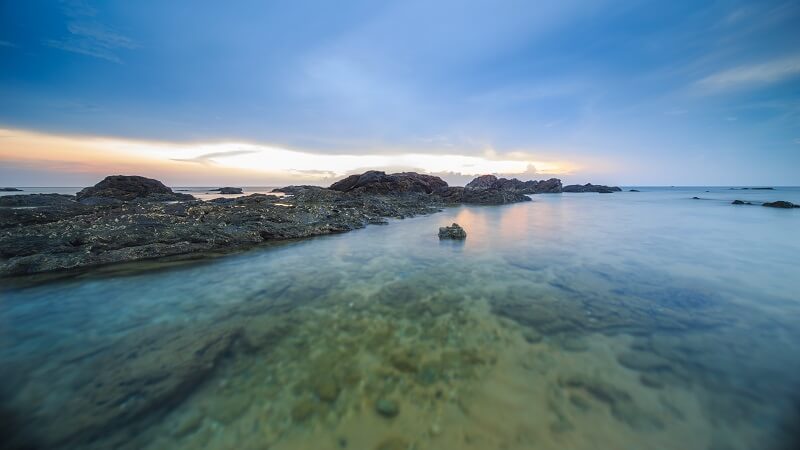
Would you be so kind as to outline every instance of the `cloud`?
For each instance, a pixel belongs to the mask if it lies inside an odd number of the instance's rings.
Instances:
[[[83,1],[71,1],[65,3],[63,10],[65,15],[71,18],[67,25],[69,35],[56,39],[46,39],[42,41],[44,45],[66,51],[102,59],[119,64],[123,63],[122,59],[117,55],[117,50],[131,50],[140,47],[134,40],[103,24],[95,19],[97,11]]]
[[[695,86],[712,91],[717,91],[777,82],[800,75],[800,55],[792,56],[757,64],[744,65],[714,73],[696,82]]]
[[[215,163],[214,159],[228,157],[251,154],[260,152],[260,150],[233,150],[229,151],[223,151],[207,153],[191,158],[185,158],[181,159],[177,158],[171,158],[172,161],[187,162],[202,164],[211,164]]]
[[[0,47],[14,48],[18,46],[8,41],[0,40]]]

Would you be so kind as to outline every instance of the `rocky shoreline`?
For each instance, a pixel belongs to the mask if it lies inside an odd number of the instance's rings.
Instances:
[[[465,187],[452,187],[438,177],[410,172],[392,174],[376,171],[369,171],[359,175],[352,175],[326,188],[314,186],[289,186],[275,190],[288,195],[283,197],[260,194],[201,201],[188,194],[178,193],[156,180],[135,176],[109,176],[94,186],[83,189],[74,196],[57,194],[12,195],[0,197],[0,276],[14,276],[84,268],[93,266],[205,252],[226,251],[251,247],[269,241],[301,238],[348,231],[372,224],[385,224],[387,218],[402,218],[439,211],[442,207],[463,204],[496,205],[530,201],[526,194],[561,192],[561,180],[531,181],[508,180],[490,175],[479,177]]]

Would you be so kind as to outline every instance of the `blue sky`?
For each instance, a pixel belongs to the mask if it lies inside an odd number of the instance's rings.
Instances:
[[[242,1],[226,3],[189,1],[11,1],[0,1],[0,128],[61,135],[92,136],[174,143],[244,142],[324,155],[418,154],[480,156],[488,159],[565,162],[572,167],[561,178],[617,184],[800,184],[800,4],[791,1],[727,2],[554,1],[385,1]],[[29,166],[25,176],[47,178],[55,168]],[[6,153],[0,175],[8,178],[17,161]],[[540,178],[532,167],[526,177]]]

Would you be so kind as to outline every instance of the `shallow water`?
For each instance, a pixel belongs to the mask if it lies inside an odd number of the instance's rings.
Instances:
[[[640,188],[641,193],[537,195],[533,202],[497,207],[461,207],[343,234],[287,243],[201,261],[133,264],[43,284],[7,283],[0,297],[0,359],[3,431],[45,447],[148,449],[565,449],[743,449],[788,447],[798,424],[797,401],[800,394],[800,268],[798,264],[800,211],[729,205],[732,200],[800,202],[800,189],[731,191],[726,188]],[[438,241],[436,229],[455,221],[469,233],[466,242]]]

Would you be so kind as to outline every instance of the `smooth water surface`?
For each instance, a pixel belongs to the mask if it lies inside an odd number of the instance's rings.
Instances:
[[[800,202],[800,188],[780,188],[773,191],[733,191],[726,188],[640,188],[641,193],[536,195],[532,202],[496,207],[460,207],[348,233],[265,247],[238,254],[180,265],[147,262],[38,285],[10,283],[0,293],[0,364],[4,433],[46,448],[197,449],[750,449],[788,446],[798,425],[800,354],[800,268],[798,264],[800,211],[729,205],[732,200]],[[437,228],[456,221],[469,233],[465,242],[438,241]]]

